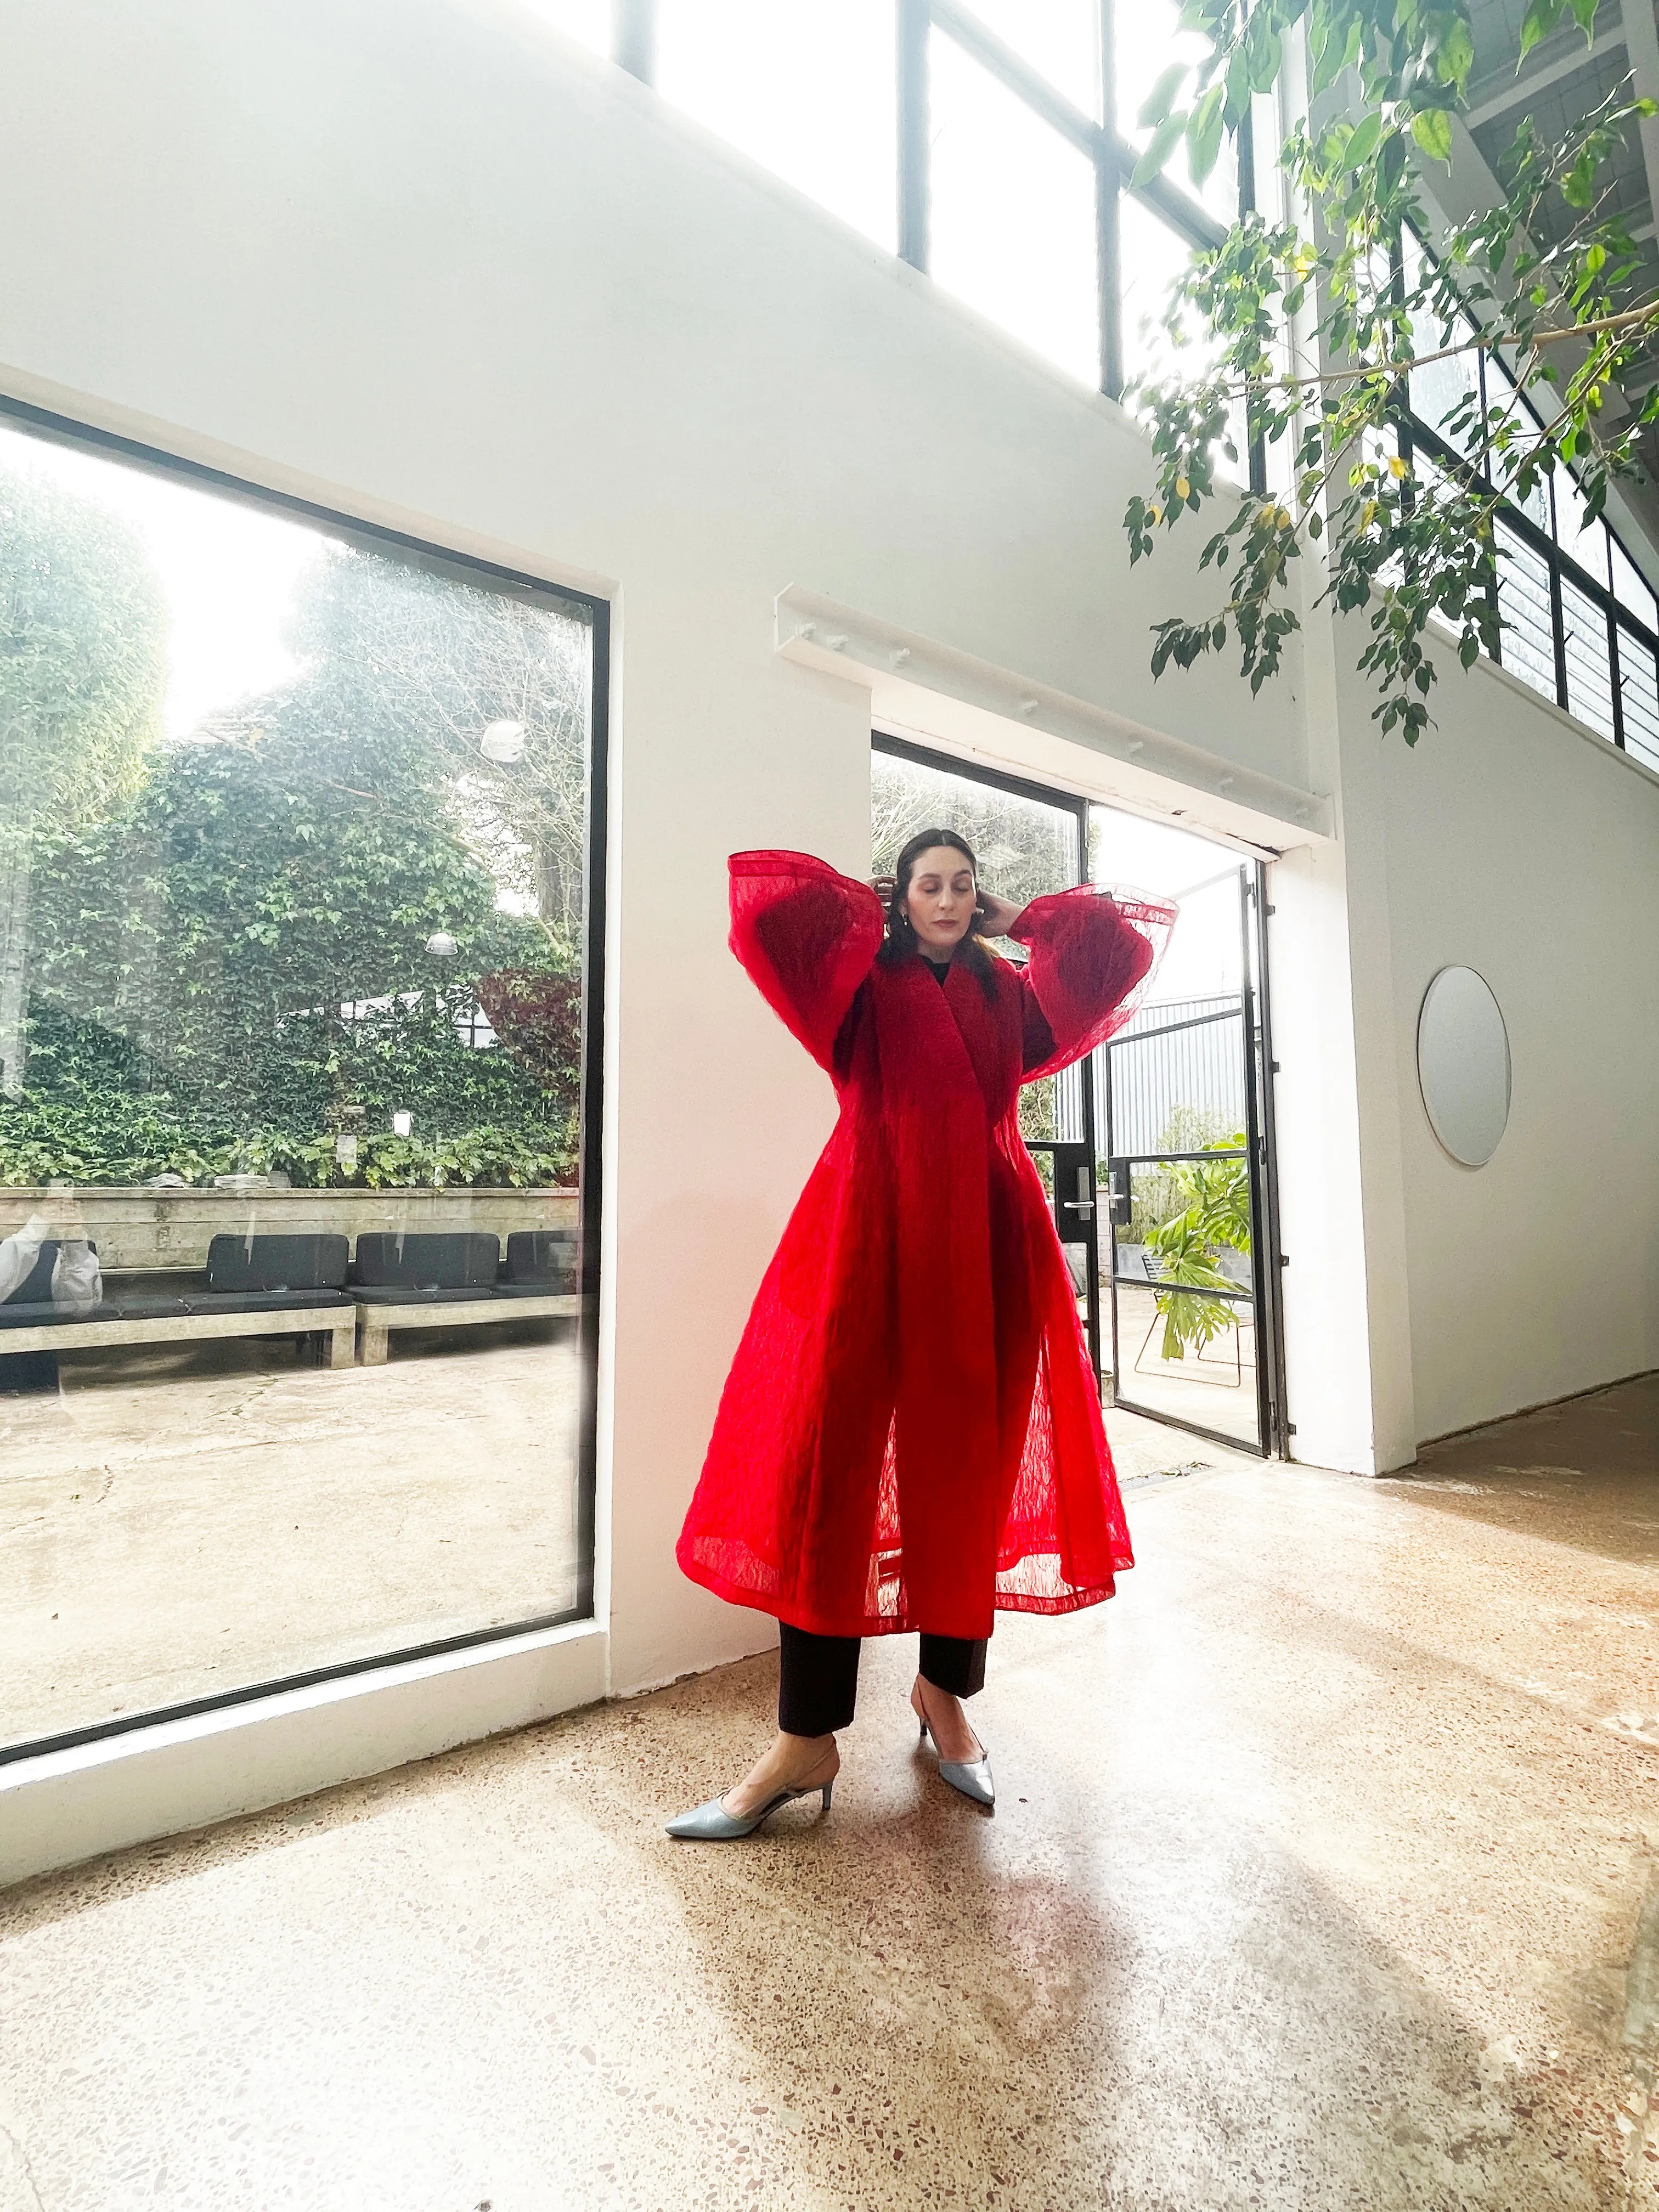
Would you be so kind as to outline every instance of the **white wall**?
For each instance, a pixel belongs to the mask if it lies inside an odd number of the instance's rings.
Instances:
[[[1659,779],[1632,765],[1511,678],[1483,662],[1465,678],[1447,651],[1431,704],[1441,722],[1410,752],[1393,741],[1380,749],[1410,1300],[1411,1352],[1419,1437],[1427,1438],[1659,1365]],[[1512,1066],[1511,1117],[1493,1159],[1476,1171],[1454,1163],[1432,1136],[1416,1079],[1415,1024],[1433,974],[1453,963],[1474,966],[1494,990],[1508,1030]],[[1369,707],[1355,684],[1345,721]]]
[[[1459,723],[1410,761],[1334,708],[1338,678],[1298,656],[1255,703],[1224,666],[1151,684],[1146,626],[1191,597],[1184,553],[1129,572],[1119,525],[1126,494],[1149,480],[1145,450],[1118,410],[1029,359],[915,276],[708,141],[633,81],[574,51],[505,0],[0,0],[0,386],[13,394],[437,541],[611,594],[617,610],[613,884],[602,1596],[608,1595],[612,1686],[653,1681],[766,1641],[769,1623],[721,1607],[678,1577],[671,1550],[751,1290],[830,1117],[830,1091],[759,1004],[724,950],[724,857],[744,843],[801,844],[852,870],[867,856],[867,690],[774,652],[773,601],[791,583],[1297,788],[1366,796],[1344,811],[1345,847],[1312,846],[1283,867],[1281,1012],[1287,1181],[1302,1193],[1290,1290],[1301,1450],[1355,1468],[1398,1462],[1418,1431],[1547,1393],[1535,1358],[1504,1351],[1507,1294],[1450,1284],[1433,1161],[1411,1149],[1411,1340],[1427,1379],[1413,1418],[1404,1354],[1406,1211],[1398,1133],[1413,1135],[1395,1018],[1437,944],[1425,886],[1474,887],[1448,857],[1489,806],[1492,844],[1516,790],[1504,735],[1469,738],[1510,765],[1473,775]],[[1550,765],[1519,810],[1540,836],[1600,778],[1627,793],[1619,866],[1633,870],[1650,789],[1537,714],[1528,746]],[[1595,927],[1557,941],[1552,984],[1619,929],[1626,886],[1609,872]],[[1549,1372],[1642,1364],[1630,1320]],[[1479,1342],[1461,1363],[1443,1342],[1452,1310]],[[1529,889],[1493,890],[1511,925],[1532,911]],[[1379,1133],[1362,1180],[1355,1133]],[[1504,968],[1505,1010],[1527,982]],[[1491,930],[1513,962],[1519,929]]]

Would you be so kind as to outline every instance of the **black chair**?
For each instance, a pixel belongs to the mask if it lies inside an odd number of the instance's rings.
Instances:
[[[575,1229],[557,1229],[509,1232],[506,1241],[505,1274],[497,1289],[510,1297],[574,1292],[578,1289],[579,1234]]]
[[[206,1291],[185,1294],[189,1310],[208,1312],[276,1310],[345,1303],[350,1247],[347,1237],[340,1234],[317,1232],[246,1237],[227,1232],[212,1237],[208,1249]]]
[[[360,1302],[383,1304],[461,1301],[494,1297],[501,1251],[498,1237],[488,1232],[417,1232],[404,1234],[371,1232],[358,1236],[349,1291]]]

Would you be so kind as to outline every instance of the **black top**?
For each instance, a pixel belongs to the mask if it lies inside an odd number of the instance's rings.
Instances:
[[[936,962],[927,956],[923,955],[924,959],[932,970],[942,988],[946,983],[952,963],[948,959],[942,963]]]

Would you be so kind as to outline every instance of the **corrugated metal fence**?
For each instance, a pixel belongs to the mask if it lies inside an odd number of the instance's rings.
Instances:
[[[1108,1080],[1111,1085],[1111,1146],[1118,1157],[1194,1148],[1243,1127],[1245,1109],[1241,996],[1228,994],[1198,999],[1148,1002],[1095,1059],[1096,1097],[1103,1107]],[[1103,1154],[1107,1133],[1103,1115],[1097,1139]],[[1182,1128],[1176,1116],[1191,1116],[1192,1126]]]

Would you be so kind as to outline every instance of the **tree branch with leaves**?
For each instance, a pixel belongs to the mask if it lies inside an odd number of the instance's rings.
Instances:
[[[1650,362],[1659,332],[1659,299],[1641,283],[1642,256],[1611,195],[1613,161],[1653,103],[1614,94],[1552,137],[1525,117],[1499,164],[1498,199],[1459,222],[1438,219],[1425,180],[1451,160],[1477,55],[1468,9],[1400,0],[1189,0],[1181,21],[1210,41],[1204,60],[1166,70],[1140,113],[1152,136],[1134,176],[1146,184],[1183,143],[1199,182],[1259,95],[1278,85],[1291,34],[1305,42],[1310,114],[1290,132],[1279,157],[1291,220],[1248,213],[1179,279],[1163,321],[1170,346],[1203,362],[1195,374],[1148,379],[1131,394],[1149,423],[1158,473],[1153,496],[1133,496],[1123,518],[1133,563],[1152,556],[1158,538],[1222,496],[1217,461],[1253,457],[1252,482],[1207,539],[1199,562],[1230,584],[1208,615],[1170,617],[1154,624],[1153,674],[1237,645],[1242,676],[1259,692],[1301,625],[1302,562],[1317,548],[1313,600],[1369,617],[1370,636],[1358,662],[1382,695],[1373,718],[1413,744],[1425,730],[1436,669],[1425,642],[1431,622],[1448,627],[1466,668],[1500,637],[1498,513],[1527,504],[1555,471],[1577,477],[1585,522],[1601,515],[1613,480],[1642,473],[1638,441],[1659,410]],[[1415,452],[1407,424],[1426,369],[1467,363],[1461,395],[1439,407],[1431,454]],[[1563,18],[1565,0],[1530,0],[1521,58]],[[1577,26],[1592,39],[1596,0],[1571,0]],[[1474,359],[1491,362],[1484,408]]]

